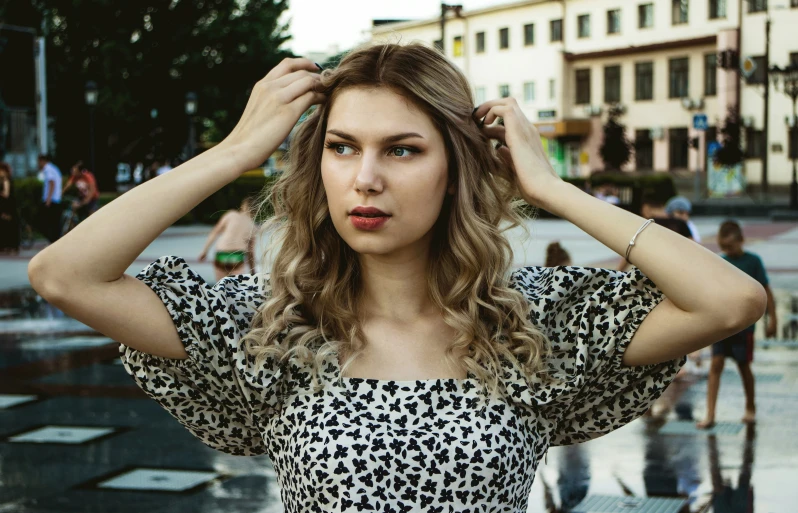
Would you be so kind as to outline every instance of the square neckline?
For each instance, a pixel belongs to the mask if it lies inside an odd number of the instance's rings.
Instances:
[[[448,383],[464,383],[478,381],[478,378],[474,377],[471,372],[467,372],[467,377],[462,379],[458,378],[431,378],[408,380],[389,380],[373,378],[351,377],[346,377],[342,375],[338,352],[334,352],[331,359],[333,361],[334,369],[334,378],[343,382],[358,382],[375,383],[405,385],[420,383],[427,383],[441,382]]]

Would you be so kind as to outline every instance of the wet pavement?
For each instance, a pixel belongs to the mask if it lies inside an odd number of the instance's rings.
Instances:
[[[27,284],[26,265],[37,248],[17,257],[0,257],[0,513],[92,513],[135,512],[262,513],[282,511],[274,472],[267,457],[230,457],[206,447],[136,388],[119,363],[116,343],[45,303]],[[742,384],[734,365],[727,365],[721,384],[716,427],[709,432],[697,431],[693,422],[703,416],[707,382],[699,370],[675,381],[647,416],[609,435],[585,444],[551,449],[537,476],[530,499],[529,512],[658,512],[773,513],[798,511],[798,277],[798,224],[745,221],[747,248],[763,256],[779,306],[779,339],[764,340],[760,325],[753,369],[756,380],[758,420],[754,428],[742,424],[743,402]],[[571,254],[575,265],[616,266],[620,258],[576,228],[562,221],[536,221],[532,226],[532,240],[524,241],[517,232],[511,233],[517,265],[541,265],[546,243],[558,239]],[[133,274],[161,255],[179,255],[210,282],[213,278],[213,267],[195,260],[211,227],[173,227],[149,247],[128,271]],[[696,223],[709,249],[717,250],[713,236],[722,219],[697,219]]]

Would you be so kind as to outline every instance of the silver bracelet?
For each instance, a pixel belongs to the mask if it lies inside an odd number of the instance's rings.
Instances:
[[[627,263],[632,264],[629,261],[629,255],[631,250],[635,244],[636,237],[651,223],[654,222],[654,219],[648,219],[637,231],[631,239],[627,248],[625,258]]]

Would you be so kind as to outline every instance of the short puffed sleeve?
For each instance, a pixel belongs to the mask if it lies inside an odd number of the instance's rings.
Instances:
[[[266,453],[266,448],[259,426],[279,407],[276,390],[280,372],[268,366],[255,367],[254,360],[238,342],[249,329],[252,317],[269,293],[268,286],[258,275],[238,275],[225,278],[211,287],[179,257],[164,257],[149,265],[136,277],[151,288],[163,302],[171,317],[188,355],[188,359],[172,359],[155,356],[121,345],[120,352],[124,367],[146,394],[155,400],[204,443],[213,448],[235,455],[256,455]]]
[[[623,426],[645,413],[671,382],[684,362],[684,358],[652,365],[627,366],[622,363],[624,353],[635,333],[647,315],[664,297],[653,282],[636,269],[628,273],[603,269],[576,267],[525,267],[513,272],[509,285],[520,291],[528,301],[530,321],[548,337],[552,350],[547,362],[552,381],[525,381],[523,386],[511,383],[510,389],[518,398],[543,411],[554,427],[550,445],[566,445],[585,441],[608,433]]]

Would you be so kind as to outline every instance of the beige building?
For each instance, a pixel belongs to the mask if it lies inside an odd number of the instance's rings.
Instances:
[[[599,153],[607,108],[617,104],[625,110],[622,119],[636,147],[636,156],[625,170],[705,170],[707,142],[713,139],[727,111],[741,103],[743,116],[750,107],[762,111],[761,95],[740,80],[736,70],[719,67],[718,58],[740,48],[738,33],[744,34],[743,49],[763,43],[763,36],[747,26],[763,15],[749,12],[748,0],[527,0],[446,16],[444,53],[465,72],[472,84],[476,103],[502,96],[513,96],[530,119],[538,125],[554,168],[563,176],[585,175],[604,168]],[[371,36],[378,41],[419,41],[432,45],[441,39],[440,18],[375,26]],[[783,9],[772,24],[771,63],[787,59],[792,43],[798,53],[798,38],[787,37],[788,26],[798,27],[798,0],[780,0],[795,6]],[[772,158],[769,175],[771,184],[789,182],[785,142],[782,156]],[[784,115],[770,116],[771,134],[784,134]],[[749,179],[756,181],[761,174],[760,160],[748,159]],[[708,130],[694,129],[694,115],[706,115]],[[786,112],[785,100],[771,93],[771,104]]]

